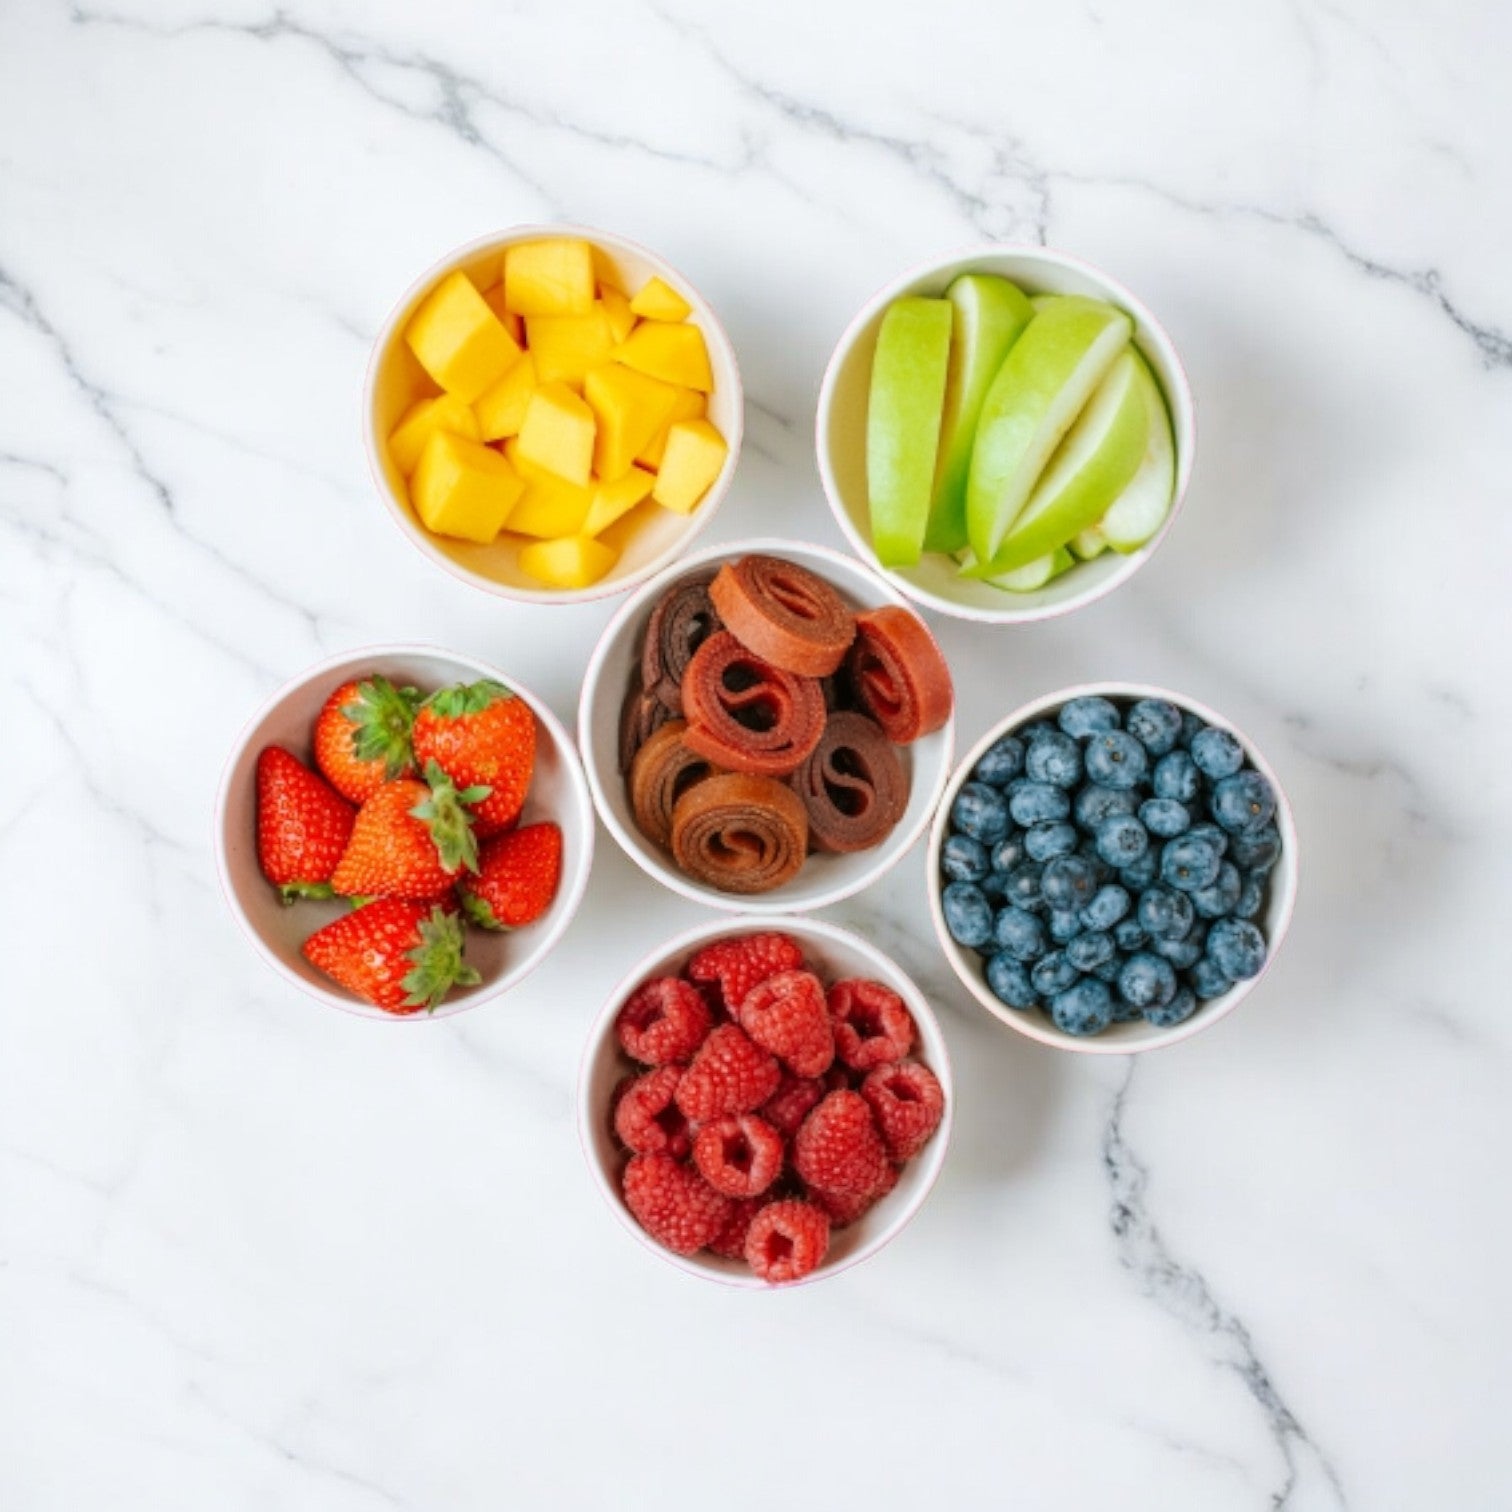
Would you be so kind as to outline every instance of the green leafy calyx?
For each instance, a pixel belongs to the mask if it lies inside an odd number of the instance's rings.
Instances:
[[[422,706],[440,718],[455,719],[480,713],[497,701],[514,698],[512,691],[498,681],[486,679],[469,684],[456,684],[438,690],[426,699]]]
[[[463,869],[476,873],[478,869],[477,843],[468,809],[483,800],[492,789],[485,787],[470,787],[460,791],[437,762],[431,760],[426,763],[424,776],[431,795],[409,811],[412,817],[427,825],[442,865],[451,874]]]
[[[433,1012],[453,986],[474,986],[482,981],[479,972],[463,959],[464,933],[461,923],[439,906],[434,907],[430,916],[419,923],[420,943],[405,954],[414,965],[403,979],[406,1006],[421,1007]]]
[[[364,761],[383,761],[386,778],[391,780],[413,769],[412,727],[415,713],[420,703],[420,693],[413,687],[397,688],[382,676],[374,676],[360,683],[355,700],[342,706],[341,712],[352,726],[352,748],[357,759]]]

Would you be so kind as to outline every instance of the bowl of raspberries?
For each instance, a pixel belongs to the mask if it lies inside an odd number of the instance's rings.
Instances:
[[[1122,683],[1077,687],[1036,700],[993,727],[963,760],[946,789],[931,835],[930,902],[938,939],[958,976],[985,1009],[1040,1043],[1080,1051],[1125,1054],[1176,1043],[1218,1022],[1249,993],[1274,958],[1291,921],[1297,886],[1297,837],[1291,810],[1276,775],[1254,744],[1210,708],[1159,688]]]
[[[578,1098],[580,1136],[591,1171],[612,1210],[636,1237],[686,1272],[740,1287],[785,1286],[836,1274],[875,1253],[912,1219],[937,1178],[950,1137],[953,1090],[946,1045],[929,1003],[899,967],[862,937],[817,920],[784,920],[780,931],[754,918],[701,924],[654,951],[623,980],[603,1007],[585,1048]]]

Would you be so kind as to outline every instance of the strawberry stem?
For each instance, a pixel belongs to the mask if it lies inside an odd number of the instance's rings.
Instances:
[[[397,688],[382,676],[373,676],[359,685],[355,701],[342,706],[341,712],[352,725],[352,747],[357,760],[383,760],[386,778],[391,780],[413,769],[412,729],[415,712],[420,702],[420,693],[413,687]]]
[[[410,1007],[424,1007],[432,1013],[453,986],[477,985],[482,979],[478,971],[463,959],[464,933],[460,922],[437,904],[429,918],[419,923],[420,943],[405,955],[415,964],[402,981],[407,993],[405,1004]]]
[[[487,795],[488,789],[469,788],[459,792],[450,778],[436,761],[426,762],[424,777],[430,788],[430,796],[410,811],[411,816],[423,822],[429,830],[442,865],[449,872],[454,873],[463,868],[474,873],[478,871],[477,843],[467,806]]]
[[[278,886],[279,897],[285,905],[290,905],[297,901],[306,900],[325,900],[334,897],[334,890],[329,882],[317,882],[295,881]]]

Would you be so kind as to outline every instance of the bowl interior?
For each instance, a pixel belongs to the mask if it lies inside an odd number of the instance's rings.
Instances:
[[[993,620],[1036,619],[1104,594],[1133,573],[1153,550],[1174,518],[1190,474],[1194,434],[1189,388],[1171,342],[1149,312],[1126,291],[1089,268],[1055,254],[991,249],[956,257],[888,287],[865,308],[840,342],[825,378],[819,413],[820,466],[829,500],[844,531],[862,557],[920,601],[950,613],[966,613]],[[965,272],[993,273],[1008,278],[1029,294],[1079,294],[1108,301],[1127,311],[1135,321],[1135,343],[1161,383],[1172,419],[1178,458],[1175,502],[1159,535],[1128,557],[1109,551],[1056,578],[1036,592],[1017,594],[958,577],[950,557],[928,552],[916,567],[881,569],[871,544],[866,468],[866,423],[873,357],[880,324],[890,303],[905,295],[941,296],[954,278]]]
[[[574,914],[591,864],[592,815],[580,767],[560,724],[533,696],[495,669],[464,659],[426,652],[377,648],[316,670],[285,690],[249,727],[225,775],[219,836],[224,882],[233,904],[260,948],[277,968],[323,999],[362,1015],[386,1020],[440,1018],[496,995],[521,979],[551,948]],[[256,760],[269,744],[279,744],[313,767],[312,726],[327,697],[346,680],[375,673],[428,692],[451,682],[496,676],[528,701],[538,719],[537,761],[521,823],[553,819],[563,831],[563,875],[555,901],[545,917],[523,930],[502,932],[467,929],[466,958],[482,973],[479,985],[455,989],[432,1014],[390,1015],[357,999],[305,961],[300,948],[309,935],[349,910],[336,900],[283,905],[261,873],[256,846]]]
[[[366,437],[371,463],[390,507],[417,544],[432,557],[482,585],[533,601],[558,602],[605,595],[644,577],[688,541],[712,517],[735,471],[742,433],[743,403],[738,368],[731,344],[711,307],[679,273],[635,244],[601,231],[569,226],[529,226],[471,244],[431,270],[414,286],[390,317],[375,347],[369,381]],[[685,516],[646,502],[605,535],[623,550],[609,576],[579,593],[551,589],[519,569],[520,538],[504,534],[486,546],[434,535],[421,524],[410,503],[407,483],[391,460],[386,440],[405,411],[418,400],[439,392],[404,340],[405,327],[420,302],[442,278],[460,267],[484,291],[500,281],[505,247],[549,235],[577,235],[592,242],[627,293],[633,295],[650,277],[659,276],[693,307],[689,320],[703,331],[716,383],[708,399],[708,416],[724,436],[730,449],[722,472],[692,515]]]
[[[945,1040],[923,994],[892,960],[849,931],[819,921],[791,920],[780,925],[798,941],[815,973],[826,983],[857,976],[883,981],[905,999],[919,1031],[915,1055],[929,1065],[944,1089],[946,1106],[941,1126],[920,1155],[903,1169],[896,1188],[857,1223],[835,1230],[825,1262],[807,1279],[816,1280],[856,1264],[876,1251],[907,1223],[932,1187],[945,1158],[954,1108],[954,1088]],[[662,1248],[641,1229],[623,1203],[618,1180],[628,1157],[616,1145],[610,1126],[611,1096],[619,1080],[636,1068],[618,1047],[612,1027],[620,1006],[641,981],[680,972],[697,949],[717,939],[737,938],[773,926],[758,921],[716,921],[687,932],[642,962],[608,1000],[593,1027],[585,1053],[579,1088],[579,1123],[583,1145],[600,1188],[622,1222],[641,1241],[681,1269],[739,1286],[768,1289],[743,1263],[704,1253],[684,1258]]]
[[[904,602],[900,597],[854,561],[819,547],[765,539],[714,548],[685,559],[641,587],[606,628],[584,682],[580,738],[594,800],[607,827],[630,856],[652,876],[688,898],[723,909],[767,913],[803,911],[832,903],[861,889],[892,866],[925,830],[948,774],[953,748],[954,717],[941,729],[897,750],[909,787],[909,805],[892,833],[873,850],[846,855],[813,854],[794,880],[766,894],[749,897],[721,892],[684,875],[636,826],[618,759],[619,724],[622,704],[638,661],[645,626],[663,590],[687,572],[759,551],[795,561],[821,575],[857,610]]]

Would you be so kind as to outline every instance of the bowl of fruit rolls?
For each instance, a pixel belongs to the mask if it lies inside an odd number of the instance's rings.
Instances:
[[[1191,390],[1173,344],[1148,308],[1112,278],[1073,257],[1039,248],[994,245],[935,260],[900,277],[871,298],[843,333],[824,376],[817,412],[816,448],[823,487],[840,527],[857,553],[915,601],[948,614],[996,624],[1035,620],[1066,612],[1108,594],[1138,570],[1168,532],[1187,489],[1194,457],[1195,419]]]
[[[733,477],[742,434],[743,395],[733,347],[710,306],[683,277],[656,255],[619,236],[569,225],[520,226],[460,247],[422,275],[399,300],[374,344],[364,396],[364,437],[375,483],[394,520],[426,556],[464,580],[499,595],[529,602],[576,602],[618,592],[648,577],[686,548],[719,507]]]

